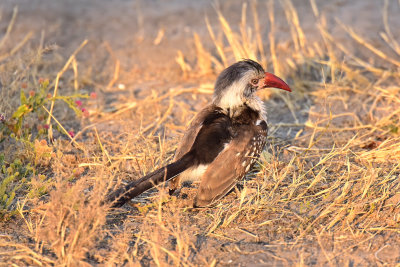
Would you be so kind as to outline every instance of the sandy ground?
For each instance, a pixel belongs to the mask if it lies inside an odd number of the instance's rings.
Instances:
[[[18,32],[22,35],[32,30],[35,37],[39,37],[43,30],[45,44],[56,44],[64,55],[68,55],[85,39],[90,40],[91,50],[90,55],[96,58],[96,53],[104,43],[108,43],[122,64],[122,69],[126,71],[136,69],[149,80],[160,79],[176,80],[180,76],[179,68],[175,62],[176,51],[181,50],[187,53],[193,49],[192,37],[193,32],[197,32],[208,47],[212,45],[205,24],[205,16],[209,18],[212,25],[216,26],[217,20],[215,8],[217,5],[232,25],[238,25],[240,21],[242,1],[223,1],[218,2],[204,0],[196,1],[174,0],[131,1],[123,0],[87,0],[83,1],[65,0],[61,1],[43,0],[4,0],[0,6],[2,10],[2,18],[0,27],[5,28],[11,16],[13,7],[18,5],[19,11],[18,21],[13,37],[18,38]],[[347,42],[347,35],[335,22],[336,17],[345,24],[354,28],[361,35],[368,38],[374,45],[382,45],[381,40],[377,33],[383,30],[382,17],[382,1],[351,1],[337,0],[335,1],[316,1],[320,13],[326,15],[328,28],[333,35],[341,42]],[[315,21],[309,0],[295,0],[293,2],[300,16],[300,23],[310,41],[319,41],[319,35],[315,26]],[[289,37],[289,29],[281,6],[278,0],[275,6],[275,15],[277,22],[278,43],[284,44]],[[390,22],[392,26],[393,35],[398,36],[400,32],[400,22],[395,16],[400,10],[394,1],[390,1]],[[259,1],[258,7],[264,36],[268,34],[268,21],[266,5],[265,1]],[[153,45],[159,31],[164,31],[164,36],[158,45]],[[348,47],[354,51],[355,45]]]

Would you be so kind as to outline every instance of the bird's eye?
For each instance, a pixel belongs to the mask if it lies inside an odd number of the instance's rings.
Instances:
[[[251,82],[251,84],[256,85],[257,85],[259,80],[257,79],[252,79]]]

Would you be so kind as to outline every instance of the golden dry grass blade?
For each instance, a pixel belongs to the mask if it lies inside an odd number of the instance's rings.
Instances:
[[[101,141],[96,127],[94,127],[94,133],[95,131],[97,141],[103,154],[104,155],[106,156],[108,163],[110,163],[111,165],[112,162],[108,152],[107,151],[104,147]]]
[[[251,3],[252,13],[253,17],[253,21],[255,32],[258,50],[260,55],[260,62],[266,69],[267,67],[267,63],[266,54],[264,50],[263,40],[262,40],[260,24],[257,10],[257,4],[256,0],[253,0]]]
[[[314,16],[317,18],[319,18],[319,11],[316,3],[315,0],[310,0],[310,4],[312,8],[313,14],[314,12]]]
[[[107,88],[110,88],[118,81],[120,72],[120,61],[118,60],[115,61],[115,66],[113,76],[109,83],[108,82]]]
[[[277,56],[275,44],[275,25],[274,6],[274,2],[273,0],[269,0],[267,5],[268,13],[270,24],[270,30],[268,35],[269,37],[270,53],[273,66],[274,73],[279,76],[282,76],[280,64]]]
[[[15,45],[11,51],[6,53],[2,55],[0,55],[0,62],[4,60],[9,57],[13,56],[15,54],[31,39],[33,35],[33,32],[28,32],[30,33],[26,34],[24,38],[16,45]]]
[[[324,28],[319,25],[317,26],[324,37],[325,38],[342,51],[349,57],[353,59],[358,65],[380,76],[390,71],[385,70],[375,67],[358,57],[352,54],[343,44],[336,42],[335,43],[335,38],[327,32]]]
[[[227,39],[230,46],[234,55],[236,61],[238,61],[244,58],[246,58],[246,54],[243,48],[237,39],[236,35],[223,15],[220,11],[217,11],[220,24],[226,38]]]
[[[240,27],[241,38],[242,42],[243,48],[246,54],[249,54],[251,50],[248,33],[247,28],[247,3],[243,3],[242,6],[242,11]]]
[[[298,37],[295,26],[293,22],[293,20],[291,10],[289,6],[291,3],[290,1],[286,0],[280,2],[285,14],[287,22],[288,22],[290,30],[291,36],[296,53],[300,53],[300,46]]]
[[[46,122],[49,126],[48,133],[48,137],[50,141],[53,140],[53,134],[51,122],[52,115],[54,107],[55,99],[57,95],[58,87],[60,78],[65,72],[73,61],[79,52],[88,42],[88,40],[84,40],[80,45],[72,54],[67,61],[62,69],[58,72],[56,77],[53,95],[53,99],[50,106],[49,115]]]
[[[380,34],[387,43],[395,52],[398,55],[400,55],[400,46],[394,37],[390,29],[389,21],[388,9],[389,11],[389,0],[384,0],[384,4],[382,10],[382,16],[385,32]]]
[[[68,136],[75,145],[83,151],[84,151],[84,148],[76,142],[74,138],[70,136],[70,135],[66,129],[63,126],[50,112],[46,107],[42,106],[42,107],[47,113],[51,119],[53,119],[62,130],[66,136]]]
[[[206,16],[205,20],[208,31],[213,42],[217,49],[217,51],[219,55],[221,58],[222,64],[224,68],[228,67],[228,63],[227,60],[223,47],[222,43],[219,42],[216,38],[213,30],[212,27],[209,22],[208,18]]]
[[[201,75],[205,75],[211,73],[212,71],[211,57],[210,53],[205,50],[203,45],[197,33],[194,33],[194,39],[196,51],[197,65],[197,69],[199,69]]]
[[[294,31],[295,34],[292,33],[293,39],[297,40],[299,48],[304,52],[305,52],[306,39],[303,31],[301,27],[296,9],[295,9],[291,0],[285,0],[285,13],[287,8],[287,19],[290,24],[293,25]]]
[[[188,76],[192,69],[191,69],[190,65],[185,62],[185,59],[183,54],[182,51],[178,50],[177,55],[175,58],[176,63],[177,62],[181,69],[183,73],[184,77],[188,77]]]
[[[13,11],[11,19],[7,26],[6,33],[5,33],[0,41],[0,50],[4,45],[5,43],[8,39],[15,23],[18,12],[18,6],[15,6],[13,9]]]

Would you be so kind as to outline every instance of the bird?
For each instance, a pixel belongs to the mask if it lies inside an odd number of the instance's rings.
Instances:
[[[271,73],[265,72],[262,66],[254,60],[248,59],[243,59],[231,65],[222,71],[216,79],[212,101],[200,111],[195,116],[186,130],[176,151],[172,163],[162,167],[137,180],[131,182],[108,195],[107,201],[114,208],[120,207],[133,198],[153,187],[163,182],[170,181],[169,193],[173,194],[185,181],[200,181],[196,194],[193,200],[193,207],[198,208],[210,206],[223,197],[249,172],[265,147],[268,133],[267,116],[263,101],[256,95],[257,91],[270,87],[276,88],[291,92],[290,87],[282,79]]]

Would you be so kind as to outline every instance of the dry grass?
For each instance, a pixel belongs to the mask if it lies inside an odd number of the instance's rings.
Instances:
[[[239,264],[256,264],[297,266],[316,265],[394,265],[400,262],[399,238],[400,230],[400,108],[399,63],[395,58],[400,55],[399,46],[390,31],[387,15],[388,0],[384,6],[385,33],[381,35],[392,50],[389,54],[376,48],[349,26],[341,25],[356,45],[372,51],[371,57],[377,57],[384,61],[383,67],[371,65],[368,60],[352,54],[327,31],[315,3],[311,1],[323,42],[317,45],[308,43],[292,3],[288,0],[283,2],[292,39],[288,48],[277,47],[274,32],[276,23],[272,12],[269,13],[270,33],[267,40],[263,40],[255,1],[250,3],[253,26],[247,24],[247,4],[243,5],[242,19],[237,33],[222,14],[218,12],[220,35],[207,20],[206,25],[216,50],[207,52],[198,35],[194,35],[197,65],[189,66],[181,52],[177,58],[184,74],[190,76],[189,71],[196,68],[202,75],[217,72],[240,58],[253,58],[287,78],[295,92],[290,97],[271,93],[265,96],[272,106],[282,103],[293,118],[293,123],[271,124],[270,146],[260,159],[258,170],[245,180],[242,192],[230,194],[213,208],[191,210],[187,208],[187,200],[167,197],[162,186],[140,197],[129,207],[113,211],[99,204],[107,191],[118,186],[127,175],[134,179],[170,161],[177,142],[188,122],[195,112],[191,105],[196,105],[196,111],[209,100],[212,86],[205,84],[189,88],[173,88],[166,92],[152,91],[143,98],[131,99],[125,104],[117,105],[111,114],[98,108],[98,118],[77,134],[73,145],[66,141],[57,141],[54,146],[55,156],[49,164],[53,181],[49,194],[42,199],[20,197],[19,217],[13,219],[18,227],[13,227],[7,221],[1,227],[8,230],[0,235],[0,260],[17,265],[61,265],[65,266],[96,265],[173,265],[177,266]],[[113,127],[110,121],[119,119],[136,122],[135,126],[128,126],[114,135],[104,130]],[[306,123],[298,119],[302,111],[299,101],[313,100]],[[75,91],[78,72],[74,71],[74,54],[65,66],[73,68],[70,74],[71,89]],[[290,127],[301,130],[285,141],[274,137],[274,133],[290,131]],[[8,62],[0,64],[13,64],[13,51],[0,53],[7,55]],[[55,87],[66,69],[57,73],[51,72],[48,76],[57,77]],[[116,71],[105,84],[113,85],[118,75]],[[190,196],[195,189],[185,189]],[[344,53],[349,60],[342,61]]]

